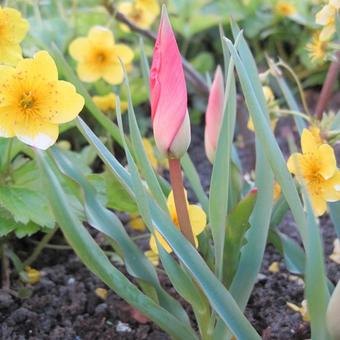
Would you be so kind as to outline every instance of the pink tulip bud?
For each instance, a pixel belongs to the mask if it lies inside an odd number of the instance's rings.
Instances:
[[[216,70],[213,82],[210,91],[207,108],[206,115],[205,138],[205,148],[207,157],[211,163],[213,163],[215,156],[219,134],[222,121],[224,106],[224,85],[222,71],[219,65]]]
[[[190,143],[191,136],[190,129],[190,122],[187,110],[187,91],[181,57],[165,6],[163,6],[161,20],[157,38],[154,49],[152,64],[150,75],[151,103],[151,114],[154,136],[156,144],[161,153],[166,156],[180,158],[186,151]]]

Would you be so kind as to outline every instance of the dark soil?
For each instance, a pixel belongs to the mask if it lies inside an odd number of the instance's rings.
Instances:
[[[96,296],[95,289],[104,286],[92,273],[88,271],[71,250],[61,250],[45,249],[33,266],[42,272],[41,282],[32,286],[23,284],[16,276],[12,275],[11,292],[0,290],[0,339],[63,339],[67,340],[120,339],[154,340],[159,339],[168,339],[167,335],[137,312],[111,291],[105,301]],[[303,286],[296,281],[289,280],[290,274],[286,269],[282,258],[272,246],[268,244],[265,255],[262,269],[246,310],[246,315],[264,339],[309,339],[309,324],[303,321],[300,315],[288,308],[287,301],[300,305],[303,299]],[[208,188],[211,168],[202,149],[203,134],[201,128],[194,128],[192,143],[190,150],[191,155],[197,165],[204,187]],[[323,238],[325,242],[325,250],[328,276],[335,284],[340,278],[340,266],[330,261],[328,257],[332,250],[335,233],[329,219],[326,217],[321,220]],[[240,150],[241,160],[247,171],[252,170],[250,144],[249,140],[244,142]],[[288,215],[282,224],[281,229],[299,241],[299,237],[292,218]],[[24,259],[32,249],[32,245],[25,239],[17,243],[16,251]],[[268,268],[273,261],[280,262],[280,271],[276,273],[269,272]],[[173,293],[172,289],[164,276],[160,276],[162,283]],[[65,243],[58,233],[51,243]],[[19,298],[18,293],[24,290],[31,295],[27,298]]]

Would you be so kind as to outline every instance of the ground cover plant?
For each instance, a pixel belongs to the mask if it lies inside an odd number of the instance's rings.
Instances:
[[[339,0],[319,1],[168,1],[163,4],[155,0],[111,1],[5,1],[0,8],[0,233],[1,279],[0,303],[1,337],[6,338],[101,338],[248,339],[340,339],[340,172],[337,159],[340,130],[339,98],[340,4]],[[90,278],[74,289],[75,279],[64,275],[73,262],[65,252],[73,251],[92,276],[80,265],[73,272],[81,282],[84,275]],[[284,285],[299,287],[298,301],[289,301],[281,290]],[[120,319],[125,309],[137,325],[149,324],[156,328],[132,328]],[[260,294],[274,294],[269,304],[256,308]],[[53,300],[53,313],[46,300],[51,287],[61,295]],[[259,286],[269,278],[262,274],[265,269],[273,282],[259,293]],[[273,321],[281,318],[290,325],[295,316],[295,330]],[[52,263],[59,265],[60,274],[52,274]],[[108,316],[110,307],[115,311],[114,325]],[[48,260],[48,251],[53,251],[54,259]],[[71,328],[75,317],[78,329]],[[44,271],[39,264],[45,258]]]

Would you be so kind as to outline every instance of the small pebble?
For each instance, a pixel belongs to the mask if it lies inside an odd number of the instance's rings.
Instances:
[[[132,331],[132,330],[129,325],[129,324],[121,322],[122,321],[118,321],[117,325],[116,326],[116,331],[120,333],[128,333]]]
[[[258,282],[265,281],[267,278],[267,276],[261,273],[258,273],[257,278],[256,282],[257,281]]]
[[[107,305],[106,303],[102,303],[98,305],[97,305],[95,309],[95,314],[102,314],[106,313]]]
[[[73,285],[76,281],[74,277],[70,277],[67,282],[67,285]]]
[[[13,300],[10,294],[4,291],[0,291],[0,309],[4,308],[8,308],[13,302]]]

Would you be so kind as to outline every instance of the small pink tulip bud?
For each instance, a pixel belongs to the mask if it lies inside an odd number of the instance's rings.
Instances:
[[[206,115],[205,138],[205,149],[207,157],[211,163],[213,163],[215,156],[217,145],[220,129],[222,122],[223,113],[224,109],[224,87],[223,76],[222,71],[219,65],[216,70],[213,82],[210,90]]]
[[[165,6],[163,6],[161,19],[157,39],[155,44],[150,75],[151,105],[151,116],[155,141],[160,152],[165,156],[179,158],[187,151],[191,138],[189,116],[187,110],[187,91],[181,57]]]

